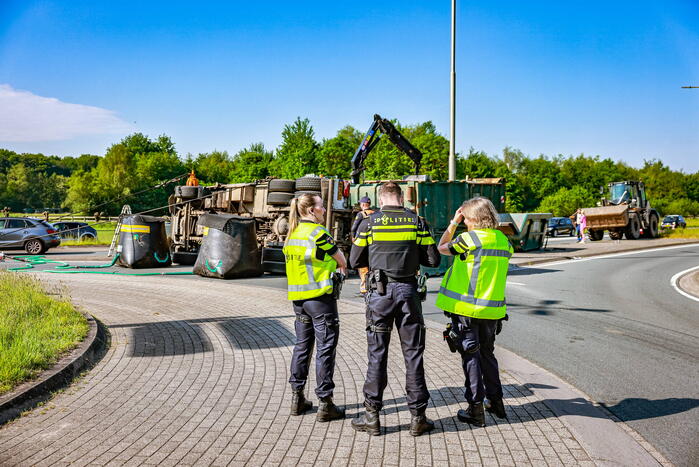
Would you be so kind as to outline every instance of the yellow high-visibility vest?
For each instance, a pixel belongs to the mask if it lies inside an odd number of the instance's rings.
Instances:
[[[514,251],[505,235],[497,229],[484,229],[462,233],[461,236],[467,247],[463,247],[457,243],[452,246],[460,255],[455,257],[452,265],[444,276],[436,302],[437,307],[447,312],[481,319],[502,319],[506,314],[505,291],[509,259]]]
[[[288,300],[302,300],[321,296],[332,292],[333,288],[332,279],[332,274],[337,268],[337,261],[325,252],[322,260],[318,259],[318,249],[325,250],[333,247],[333,243],[324,243],[320,245],[316,242],[319,237],[325,234],[329,235],[325,227],[319,224],[308,222],[302,222],[290,235],[283,249],[286,261],[286,269],[288,285]]]

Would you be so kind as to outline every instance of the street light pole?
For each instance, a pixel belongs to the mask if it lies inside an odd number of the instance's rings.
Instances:
[[[456,176],[455,142],[455,106],[456,90],[455,86],[456,82],[455,59],[456,37],[456,0],[452,0],[451,49],[451,64],[450,87],[450,137],[449,160],[449,181],[454,181]]]

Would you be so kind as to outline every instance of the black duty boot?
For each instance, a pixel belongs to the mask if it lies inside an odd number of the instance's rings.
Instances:
[[[413,436],[418,436],[429,431],[433,430],[435,426],[433,422],[427,418],[425,414],[425,410],[423,409],[416,414],[412,415],[410,429],[410,434]]]
[[[505,410],[504,404],[502,399],[492,399],[494,400],[489,400],[489,404],[485,404],[485,409],[490,413],[499,418],[504,419],[508,417]]]
[[[469,424],[481,427],[485,427],[485,414],[484,407],[482,402],[476,402],[469,404],[468,410],[459,410],[457,414],[457,418],[461,421]]]
[[[312,403],[305,398],[304,390],[302,389],[300,390],[295,390],[292,392],[291,411],[291,415],[295,416],[300,415],[312,408]]]
[[[320,398],[319,408],[317,414],[317,422],[328,422],[334,420],[341,419],[345,418],[345,413],[344,409],[341,409],[335,405],[331,396]]]
[[[379,415],[379,410],[365,404],[366,412],[358,418],[353,419],[351,423],[352,427],[355,431],[366,432],[373,436],[377,436],[381,434],[381,431]]]

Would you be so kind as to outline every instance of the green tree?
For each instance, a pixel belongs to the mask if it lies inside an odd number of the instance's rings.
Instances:
[[[241,150],[233,157],[232,166],[229,176],[229,180],[234,183],[246,183],[265,178],[270,175],[270,165],[273,159],[273,153],[265,149],[263,143],[255,143],[248,148]]]
[[[282,132],[282,143],[278,149],[272,165],[272,175],[288,179],[294,179],[309,173],[316,173],[318,168],[317,157],[319,149],[319,145],[315,139],[314,130],[310,123],[309,119],[302,119],[299,117],[291,124],[286,124]]]
[[[362,141],[363,136],[358,130],[348,125],[338,131],[335,137],[328,139],[324,139],[321,144],[318,156],[318,169],[319,173],[329,176],[336,176],[342,178],[348,178],[352,172],[351,159]]]
[[[484,152],[480,151],[476,151],[472,148],[470,148],[468,154],[457,159],[457,178],[461,179],[469,177],[470,178],[488,178],[495,177],[498,164],[495,160],[491,158]]]
[[[214,151],[210,153],[202,153],[197,156],[193,163],[194,170],[199,180],[207,184],[220,183],[228,183],[231,172],[233,168],[233,162],[226,151]]]
[[[561,188],[555,193],[544,198],[538,208],[538,212],[550,212],[557,216],[570,216],[579,208],[583,208],[593,206],[595,202],[595,198],[588,193],[583,187],[576,186],[570,189],[566,188]]]

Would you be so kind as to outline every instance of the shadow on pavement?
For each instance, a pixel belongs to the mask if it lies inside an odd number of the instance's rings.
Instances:
[[[562,305],[562,300],[539,300],[532,304],[514,303],[508,301],[507,306],[509,311],[514,311],[537,315],[553,315],[557,311],[576,311],[600,313],[610,312],[613,310],[598,308],[593,308],[579,307],[567,305]]]
[[[144,323],[113,325],[109,328],[127,328],[131,329],[132,336],[129,342],[130,357],[156,357],[182,355],[210,352],[214,349],[211,339],[200,324],[207,323],[214,323],[232,346],[241,349],[264,349],[293,346],[296,337],[279,320],[290,316],[272,318],[262,317],[233,317],[211,318]]]
[[[551,273],[555,272],[559,272],[562,270],[558,269],[536,268],[523,267],[512,265],[508,272],[508,276],[516,276],[531,275]]]
[[[601,404],[615,415],[624,421],[647,419],[671,415],[691,410],[695,408],[699,407],[699,399],[689,398],[672,398],[652,400],[644,398],[627,398],[613,405],[607,404]]]

